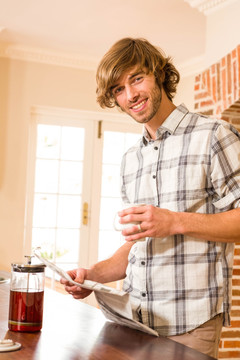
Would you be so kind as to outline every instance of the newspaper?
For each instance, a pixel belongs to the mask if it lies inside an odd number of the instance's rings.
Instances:
[[[101,310],[106,318],[117,323],[155,336],[159,336],[156,331],[141,323],[133,319],[132,315],[131,302],[130,304],[129,294],[121,290],[118,290],[97,282],[86,280],[81,284],[73,280],[68,273],[63,270],[53,263],[42,257],[38,249],[34,251],[34,255],[47,266],[53,271],[57,272],[60,276],[68,281],[74,285],[87,289],[94,291],[95,296]]]

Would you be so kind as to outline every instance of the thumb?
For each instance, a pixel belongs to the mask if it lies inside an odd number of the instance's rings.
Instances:
[[[86,278],[87,271],[85,270],[87,269],[79,268],[78,270],[77,268],[75,281],[79,283],[83,283]]]

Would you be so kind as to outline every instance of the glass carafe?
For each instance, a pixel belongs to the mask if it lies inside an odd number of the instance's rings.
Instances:
[[[30,332],[35,332],[41,330],[42,326],[43,312],[44,286],[45,276],[45,264],[31,264],[31,256],[27,256],[28,260],[28,264],[12,264],[11,276],[10,291],[9,316],[8,322],[9,330],[13,331]]]

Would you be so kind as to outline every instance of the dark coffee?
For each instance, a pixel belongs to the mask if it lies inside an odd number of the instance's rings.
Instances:
[[[10,291],[9,319],[9,330],[15,331],[28,332],[32,332],[39,331],[42,327],[43,309],[43,305],[44,291],[37,291],[29,289],[29,291]]]

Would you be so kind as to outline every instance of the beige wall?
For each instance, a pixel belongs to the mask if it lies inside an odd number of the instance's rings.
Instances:
[[[78,109],[96,111],[100,110],[95,101],[95,71],[84,71],[64,67],[40,64],[0,58],[0,180],[0,269],[9,270],[12,262],[19,261],[23,261],[24,223],[26,183],[28,140],[28,136],[30,117],[30,109],[32,105],[39,105]]]
[[[182,103],[184,103],[190,111],[194,111],[194,93],[193,88],[194,90],[194,84],[195,76],[190,76],[186,77],[180,78],[180,83],[178,84],[177,93],[174,99],[174,103],[175,105],[179,105]]]

